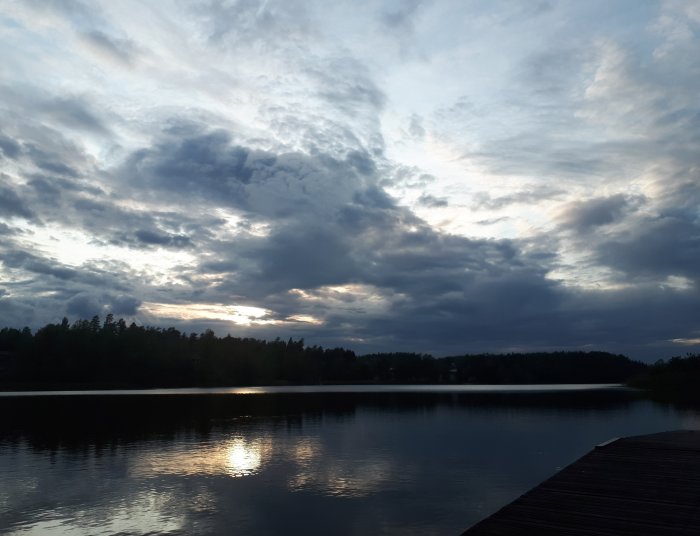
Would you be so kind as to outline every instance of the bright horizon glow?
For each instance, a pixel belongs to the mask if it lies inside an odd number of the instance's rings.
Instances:
[[[228,321],[234,324],[248,326],[254,324],[271,324],[277,321],[265,318],[270,314],[270,311],[262,308],[238,305],[210,304],[171,304],[144,302],[140,308],[145,314],[179,320],[197,320],[204,319]]]

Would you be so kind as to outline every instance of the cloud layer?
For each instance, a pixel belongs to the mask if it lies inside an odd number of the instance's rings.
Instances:
[[[76,1],[7,3],[0,20],[0,190],[0,324],[22,326],[110,312],[143,322],[259,337],[305,337],[310,344],[347,345],[360,351],[409,350],[435,353],[581,348],[617,351],[651,360],[698,349],[700,260],[700,110],[698,106],[700,13],[693,2],[544,2],[525,7],[508,2],[409,2],[394,9],[372,1],[359,10],[354,3],[226,2],[83,3]]]

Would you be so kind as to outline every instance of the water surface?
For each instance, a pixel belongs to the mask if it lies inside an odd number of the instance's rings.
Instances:
[[[513,387],[343,386],[335,387],[263,388],[92,393],[0,395],[0,533],[9,535],[166,534],[458,534],[605,440],[615,437],[699,426],[698,413],[642,400],[633,392],[617,388],[517,386]]]

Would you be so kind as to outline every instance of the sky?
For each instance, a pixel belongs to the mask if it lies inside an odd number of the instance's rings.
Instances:
[[[0,326],[23,327],[109,314],[149,325],[261,338],[304,338],[308,345],[345,346],[360,352],[415,351],[441,356],[475,352],[605,350],[649,361],[700,350],[700,2],[679,0],[421,1],[160,1],[0,0]]]

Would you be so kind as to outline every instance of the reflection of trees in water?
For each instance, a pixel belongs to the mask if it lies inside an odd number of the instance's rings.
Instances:
[[[316,533],[335,533],[360,521],[367,523],[348,533],[375,533],[378,526],[409,527],[453,513],[457,528],[512,499],[597,443],[617,435],[631,435],[675,420],[626,390],[611,391],[512,393],[403,392],[225,395],[32,396],[0,399],[0,460],[20,477],[14,482],[4,481],[0,496],[17,519],[36,519],[37,505],[57,517],[69,534],[97,533],[90,527],[104,527],[105,531],[135,533],[141,527],[163,533],[170,529],[175,534],[229,534],[232,526],[242,533],[304,532],[311,520],[318,525]],[[18,485],[32,479],[31,490]],[[450,526],[438,532],[455,532]]]
[[[291,394],[217,395],[36,396],[0,398],[0,443],[13,443],[26,438],[34,448],[52,450],[57,448],[80,449],[90,445],[98,449],[150,439],[172,439],[184,433],[203,440],[215,433],[246,435],[253,428],[263,426],[273,431],[297,431],[325,420],[339,421],[354,419],[358,411],[402,414],[414,412],[431,412],[441,409],[488,412],[553,413],[615,410],[633,404],[638,397],[636,393],[624,390],[527,393],[302,393]]]

